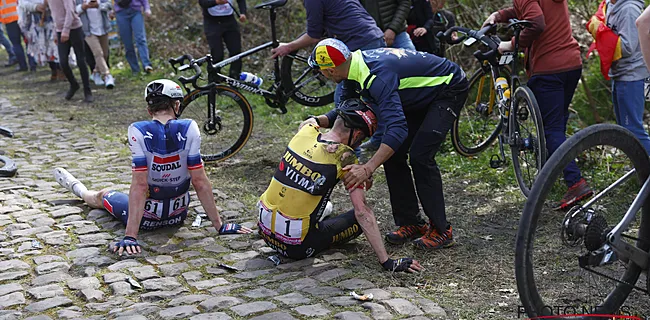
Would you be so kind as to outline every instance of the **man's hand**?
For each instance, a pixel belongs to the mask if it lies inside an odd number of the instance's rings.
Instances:
[[[410,258],[402,258],[394,260],[389,258],[388,260],[382,263],[382,267],[387,271],[398,272],[407,272],[411,273],[418,272],[423,269],[419,262]]]
[[[119,242],[115,243],[114,252],[116,252],[121,256],[123,252],[125,252],[130,255],[138,253],[141,253],[141,249],[139,244],[135,238],[130,236],[126,236]]]
[[[115,11],[111,10],[108,14],[108,16],[110,20],[114,20],[115,18]]]
[[[387,29],[384,33],[384,38],[386,43],[388,47],[390,47],[392,46],[396,35],[394,31],[390,29]]]
[[[293,51],[294,51],[291,45],[289,44],[280,44],[280,46],[271,50],[272,54],[272,59],[274,59],[279,56],[282,57],[287,55]]]
[[[511,41],[503,41],[499,43],[498,51],[502,54],[505,52],[512,52],[514,49],[512,44]]]
[[[346,187],[349,190],[356,188],[360,185],[364,184],[373,174],[373,170],[365,164],[361,165],[356,164],[352,164],[345,167],[342,169],[347,172],[343,175],[343,180]]]
[[[371,177],[365,181],[364,185],[364,189],[367,191],[371,189],[373,185],[373,178]]]
[[[493,12],[485,21],[482,26],[482,27],[486,27],[484,26],[495,24],[496,22],[499,18],[499,13],[497,12]]]
[[[228,224],[223,224],[219,229],[219,233],[220,235],[229,234],[238,234],[236,233],[243,234],[251,233],[253,232],[250,228],[244,227],[238,224],[234,223],[226,223]]]
[[[69,39],[69,35],[63,35],[62,33],[60,40],[61,43],[66,43]]]
[[[152,14],[151,10],[145,10],[144,13],[146,18],[151,18]]]
[[[247,21],[247,18],[245,14],[241,14],[239,17],[239,21],[243,23]]]
[[[299,132],[305,125],[312,124],[318,127],[318,124],[314,118],[309,118],[300,123],[298,130]]]
[[[45,4],[38,4],[36,7],[36,9],[38,12],[45,13],[47,8],[47,5]],[[82,6],[83,8],[83,5]]]
[[[99,4],[98,1],[90,1],[89,3],[88,1],[87,8],[99,8]],[[82,6],[83,8],[83,5]]]
[[[417,28],[413,31],[413,35],[417,37],[419,37],[424,36],[427,32],[427,31],[425,28],[421,27],[418,28]]]

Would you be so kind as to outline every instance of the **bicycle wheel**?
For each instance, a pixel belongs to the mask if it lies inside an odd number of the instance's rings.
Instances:
[[[17,170],[17,166],[14,161],[13,161],[9,158],[5,156],[0,156],[0,177],[12,177],[16,174]]]
[[[510,128],[515,132],[515,141],[510,145],[515,175],[521,191],[527,197],[536,178],[546,159],[546,148],[542,117],[535,97],[529,87],[521,86],[516,89],[513,99],[514,105],[513,115],[514,117],[514,128]]]
[[[498,136],[502,128],[499,111],[495,110],[496,106],[496,94],[491,75],[485,73],[483,69],[479,69],[471,77],[468,97],[464,107],[452,127],[451,133],[453,147],[458,153],[466,157],[473,156],[483,151],[493,143]],[[508,66],[501,69],[501,75],[510,81],[510,70]]]
[[[253,125],[253,114],[250,104],[244,96],[233,88],[219,85],[216,89],[215,102],[215,125],[210,125],[208,110],[210,90],[196,91],[187,95],[184,99],[180,118],[188,118],[196,121],[202,133],[201,153],[203,161],[208,162],[224,160],[231,157],[241,150],[251,136]]]
[[[291,95],[291,99],[302,105],[310,107],[323,106],[332,103],[334,99],[334,91],[337,84],[329,80],[319,72],[308,66],[307,59],[308,54],[303,56],[297,50],[284,57],[281,66],[282,85],[286,93],[293,91],[297,87],[301,88]]]
[[[643,147],[630,132],[619,126],[608,124],[600,124],[583,129],[570,138],[557,149],[542,169],[526,202],[519,226],[516,243],[515,268],[518,291],[523,306],[529,317],[534,317],[574,313],[591,313],[610,314],[620,311],[629,314],[650,314],[649,297],[639,290],[633,290],[633,285],[646,287],[648,279],[639,279],[641,269],[634,263],[615,260],[599,266],[600,259],[586,263],[581,267],[578,261],[605,248],[605,236],[611,228],[619,223],[639,191],[640,187],[650,174],[650,162]],[[564,215],[551,211],[548,205],[561,198],[567,186],[561,179],[565,168],[574,159],[583,176],[596,193],[611,187],[602,197],[595,197],[592,204],[585,208],[574,206]],[[650,247],[650,204],[646,199],[642,208],[626,230],[621,238],[628,246],[635,246],[647,252]],[[635,169],[630,178],[617,185],[612,184],[632,170]]]

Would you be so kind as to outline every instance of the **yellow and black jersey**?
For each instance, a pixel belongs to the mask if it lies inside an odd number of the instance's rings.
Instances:
[[[275,238],[286,244],[295,245],[302,243],[309,230],[314,226],[319,219],[327,203],[330,193],[344,173],[342,169],[349,164],[358,163],[352,149],[346,145],[320,140],[321,135],[317,126],[311,125],[305,125],[292,139],[283,155],[269,186],[260,198],[258,209],[260,230],[267,235],[273,234]]]

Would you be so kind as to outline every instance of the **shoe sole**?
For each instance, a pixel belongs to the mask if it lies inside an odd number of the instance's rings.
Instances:
[[[592,189],[591,191],[581,196],[576,198],[570,202],[563,204],[561,204],[552,209],[555,211],[565,211],[577,203],[585,199],[590,198],[594,193]]]
[[[106,85],[106,89],[111,90],[114,88],[114,85]]]
[[[398,245],[404,244],[422,236],[423,235],[416,236],[418,235],[408,238],[403,239],[405,240],[400,240],[396,241],[392,240],[387,236],[385,236],[385,240],[389,243],[393,244]]]
[[[427,250],[435,250],[449,248],[455,245],[456,244],[455,240],[453,240],[450,242],[439,246],[433,247],[427,246],[419,242],[414,242],[414,244],[417,248]]]

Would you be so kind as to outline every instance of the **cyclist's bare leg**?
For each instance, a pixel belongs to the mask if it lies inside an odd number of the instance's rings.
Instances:
[[[85,203],[89,206],[96,209],[104,209],[103,202],[103,198],[105,194],[111,190],[110,188],[106,188],[99,191],[89,190],[82,193],[82,197]]]
[[[55,168],[54,171],[55,180],[62,186],[79,197],[83,199],[86,204],[93,208],[103,209],[103,197],[110,189],[104,189],[100,191],[88,190],[84,184],[82,183],[66,170],[62,168]]]

